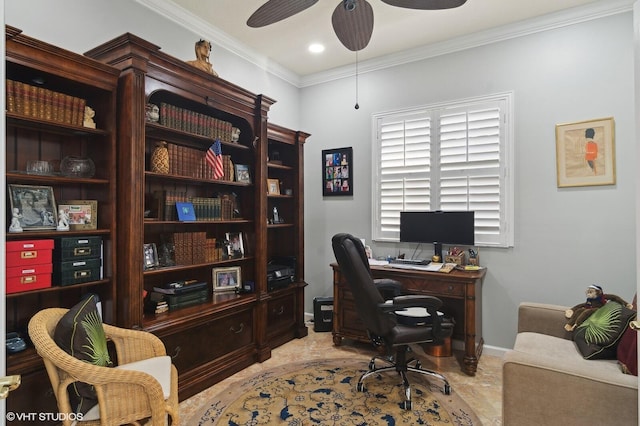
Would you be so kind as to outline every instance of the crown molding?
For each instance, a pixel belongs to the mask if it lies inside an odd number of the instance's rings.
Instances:
[[[228,51],[253,64],[271,74],[280,78],[296,87],[300,87],[301,81],[299,75],[273,61],[241,42],[237,39],[230,36],[218,28],[206,22],[197,16],[168,0],[135,0],[136,2],[182,27],[195,33],[200,37],[204,38],[219,47]]]
[[[358,73],[361,74],[406,64],[520,37],[564,27],[632,11],[635,0],[602,0],[577,7],[456,38],[364,61],[358,64]],[[353,64],[305,76],[301,76],[281,66],[232,37],[168,0],[134,0],[138,3],[183,27],[195,32],[220,47],[244,59],[271,74],[282,79],[298,88],[308,87],[343,78],[352,77],[356,72]]]

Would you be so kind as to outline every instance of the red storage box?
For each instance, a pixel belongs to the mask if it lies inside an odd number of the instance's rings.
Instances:
[[[47,264],[31,265],[20,267],[8,267],[6,271],[6,293],[8,294],[45,288],[51,287],[52,277],[52,263],[45,263]]]
[[[32,240],[14,241],[6,242],[6,256],[7,268],[14,267],[51,263],[52,261],[52,252],[54,245],[54,239],[48,239],[44,240]]]
[[[52,253],[54,245],[54,239],[47,239],[45,240],[32,240],[12,241],[6,242],[6,293],[8,294],[51,287],[52,277]]]

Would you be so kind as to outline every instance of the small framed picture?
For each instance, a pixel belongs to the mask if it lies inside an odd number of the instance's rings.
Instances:
[[[234,267],[216,268],[212,269],[213,287],[213,292],[235,291],[241,287],[241,269],[238,265]]]
[[[195,221],[196,217],[194,207],[191,202],[176,202],[176,206],[178,218],[179,221]]]
[[[56,229],[57,223],[57,210],[53,188],[49,186],[17,185],[9,184],[9,193],[12,221],[12,227],[14,222],[24,230],[49,230]]]
[[[349,196],[353,195],[353,177],[354,173],[353,166],[353,150],[350,146],[349,148],[331,149],[322,151],[322,166],[323,174],[322,178],[323,192],[323,196]]]
[[[243,183],[250,184],[251,182],[250,174],[248,165],[236,164],[234,165],[235,171],[236,181],[239,182]]]
[[[143,249],[143,269],[147,270],[155,268],[159,266],[159,260],[158,255],[157,248],[155,243],[150,243],[148,244],[144,244]]]
[[[233,258],[242,257],[244,256],[244,252],[243,237],[241,232],[237,232],[235,233],[226,233],[225,237],[228,242],[228,256]]]
[[[58,210],[59,214],[65,214],[68,219],[69,227],[72,230],[93,230],[97,229],[97,200],[64,200],[58,206]]]
[[[267,191],[268,195],[280,195],[280,187],[279,180],[277,179],[267,179]]]

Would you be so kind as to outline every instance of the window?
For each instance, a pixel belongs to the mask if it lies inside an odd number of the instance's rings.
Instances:
[[[374,115],[373,184],[374,215],[372,237],[379,241],[399,241],[399,211],[448,210],[452,211],[475,210],[475,245],[506,247],[513,245],[513,178],[511,173],[513,145],[512,124],[512,93],[497,95]]]

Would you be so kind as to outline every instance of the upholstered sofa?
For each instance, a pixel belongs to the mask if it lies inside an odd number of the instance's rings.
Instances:
[[[514,348],[506,353],[503,360],[503,426],[547,425],[581,425],[638,425],[638,377],[623,373],[617,360],[585,360],[577,349],[570,332],[566,332],[563,327],[566,322],[564,312],[568,307],[546,304],[524,303],[519,306],[518,321],[518,333]]]

